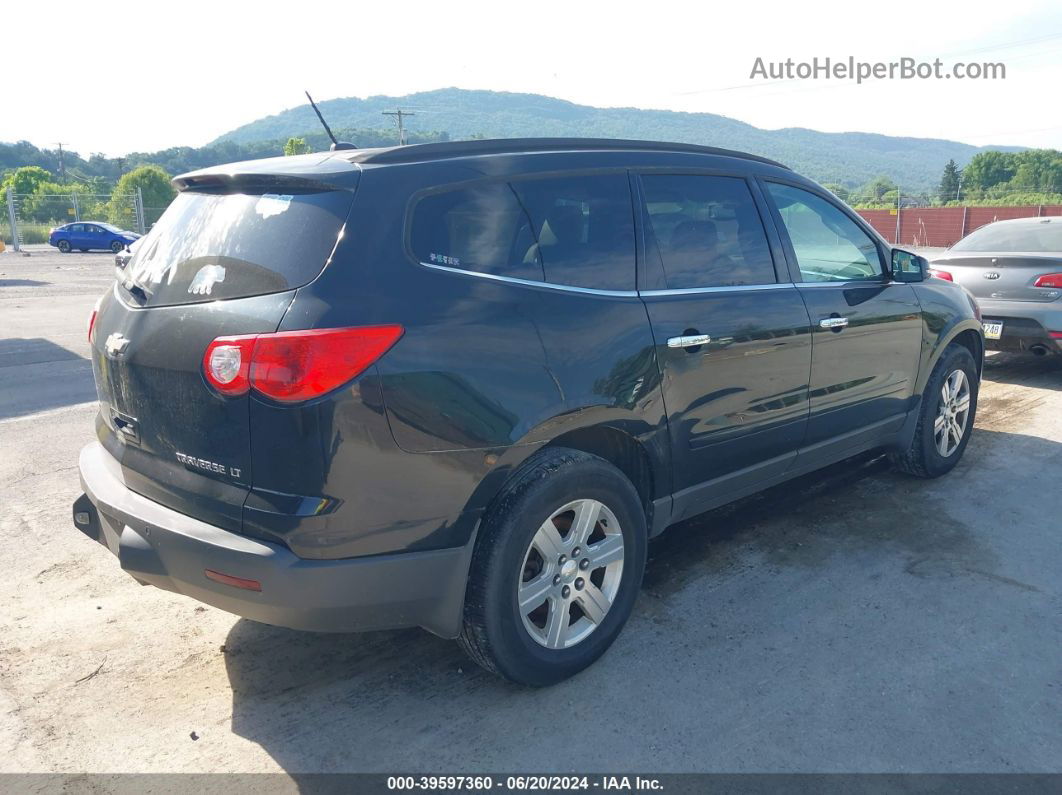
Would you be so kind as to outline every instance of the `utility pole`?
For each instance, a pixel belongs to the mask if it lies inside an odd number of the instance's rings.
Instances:
[[[899,186],[897,186],[896,212],[897,217],[894,235],[894,245],[901,245],[901,220],[902,216],[901,201],[901,192]]]
[[[394,111],[382,112],[382,115],[390,116],[394,118],[397,124],[399,135],[399,145],[402,146],[406,144],[403,118],[406,117],[416,115],[414,112],[400,110],[399,108]]]
[[[65,184],[65,170],[63,152],[63,142],[57,142],[59,153],[59,160],[60,182]]]

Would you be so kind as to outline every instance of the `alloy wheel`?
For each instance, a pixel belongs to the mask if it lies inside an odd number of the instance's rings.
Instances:
[[[540,526],[531,541],[520,569],[517,590],[518,605],[525,629],[536,642],[550,649],[570,648],[583,640],[602,624],[616,597],[622,576],[624,557],[624,540],[618,520],[609,508],[597,500],[580,499],[560,507]]]
[[[941,399],[934,425],[934,439],[938,453],[945,458],[950,457],[958,448],[964,436],[969,418],[970,400],[970,383],[964,370],[956,368],[944,381],[941,388]]]

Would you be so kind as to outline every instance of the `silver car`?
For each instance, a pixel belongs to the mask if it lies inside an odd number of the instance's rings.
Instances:
[[[1028,351],[1038,355],[1062,352],[1062,217],[1035,217],[994,222],[979,228],[930,261],[932,275],[958,283],[969,290],[976,298],[981,310],[987,348],[995,350]]]

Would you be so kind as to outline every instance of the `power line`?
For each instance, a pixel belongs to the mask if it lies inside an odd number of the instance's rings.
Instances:
[[[399,136],[399,145],[402,146],[406,144],[403,118],[416,115],[414,111],[404,111],[398,108],[394,111],[388,111],[382,112],[382,115],[389,116],[395,119],[398,128]]]

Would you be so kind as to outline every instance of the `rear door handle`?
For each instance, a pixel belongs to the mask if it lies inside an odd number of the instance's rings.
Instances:
[[[820,320],[819,326],[824,329],[839,330],[848,326],[849,322],[848,318],[840,317],[831,317]]]
[[[696,335],[680,336],[670,338],[666,341],[669,348],[684,348],[698,346],[707,344],[711,342],[711,335],[701,334]]]

